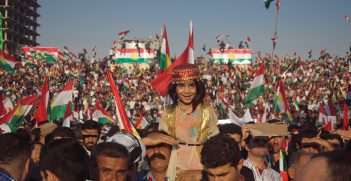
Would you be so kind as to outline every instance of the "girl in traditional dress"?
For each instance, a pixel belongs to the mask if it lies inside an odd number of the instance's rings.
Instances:
[[[218,133],[217,122],[217,117],[214,110],[211,106],[209,102],[205,101],[205,96],[206,92],[205,87],[202,81],[198,67],[194,64],[183,64],[174,68],[172,72],[172,81],[168,89],[168,94],[172,100],[172,102],[166,109],[163,114],[159,125],[159,129],[165,131],[170,135],[179,141],[179,147],[172,150],[171,157],[168,168],[167,173],[169,180],[182,180],[199,180],[201,177],[202,166],[200,162],[200,153],[202,146],[206,139]]]

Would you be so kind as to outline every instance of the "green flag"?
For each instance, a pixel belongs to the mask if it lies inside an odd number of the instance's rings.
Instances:
[[[2,25],[2,21],[3,17],[1,11],[0,13],[0,50],[3,50],[3,37],[2,33],[3,35],[2,30],[3,30]]]
[[[264,2],[266,9],[269,9],[270,3],[275,0],[265,0]]]

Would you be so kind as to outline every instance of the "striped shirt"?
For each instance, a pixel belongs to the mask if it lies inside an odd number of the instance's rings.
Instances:
[[[262,170],[261,170],[255,166],[254,162],[253,162],[248,158],[244,161],[243,165],[247,167],[252,170],[252,171],[254,175],[255,181],[280,181],[282,180],[280,174],[274,170],[268,167]]]

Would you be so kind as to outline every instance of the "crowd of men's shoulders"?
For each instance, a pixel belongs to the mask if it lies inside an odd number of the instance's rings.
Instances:
[[[109,124],[102,125],[95,121],[89,120],[80,125],[74,125],[70,128],[52,123],[46,123],[33,130],[18,129],[16,133],[0,134],[0,180],[16,180],[20,181],[51,180],[73,181],[86,180],[138,180],[157,181],[167,179],[167,170],[173,148],[176,149],[176,142],[165,132],[157,130],[157,125],[152,125],[145,131],[140,139],[131,134],[119,130],[116,126]],[[242,127],[233,124],[219,125],[220,133],[206,140],[202,146],[200,158],[203,167],[202,171],[188,174],[183,180],[243,180],[247,181],[254,180],[343,180],[350,180],[351,176],[350,170],[351,166],[350,139],[344,141],[339,135],[324,132],[320,134],[312,130],[301,130],[297,135],[293,134],[289,137],[290,142],[286,147],[285,142],[288,137],[280,136],[253,136],[249,131],[256,126],[252,123]]]

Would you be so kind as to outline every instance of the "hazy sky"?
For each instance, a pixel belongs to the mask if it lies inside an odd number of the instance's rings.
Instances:
[[[107,55],[113,40],[118,40],[118,31],[131,30],[126,39],[145,38],[150,34],[154,37],[166,23],[171,55],[180,54],[186,46],[189,32],[189,21],[192,20],[194,27],[194,34],[195,56],[203,54],[202,45],[206,44],[208,48],[218,46],[214,36],[218,34],[230,34],[230,39],[233,47],[237,47],[240,41],[250,35],[252,51],[272,52],[272,38],[274,31],[276,10],[275,0],[267,11],[262,0],[136,0],[40,0],[39,17],[38,21],[40,25],[38,31],[40,35],[38,42],[43,46],[52,46],[61,48],[65,45],[77,53],[86,47],[90,53],[95,45],[97,49],[97,56],[102,57]],[[278,37],[277,52],[280,57],[287,53],[292,54],[296,51],[306,58],[308,50],[312,49],[314,58],[318,58],[320,50],[325,48],[333,55],[344,56],[350,46],[351,38],[351,23],[346,23],[343,18],[346,14],[351,16],[351,0],[281,0],[281,8],[278,23]]]

